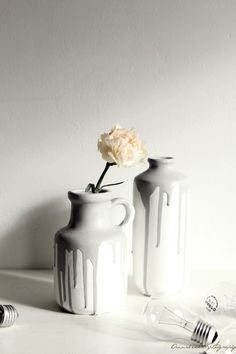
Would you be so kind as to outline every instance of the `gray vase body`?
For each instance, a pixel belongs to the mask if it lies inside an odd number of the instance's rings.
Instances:
[[[185,262],[185,243],[188,213],[188,204],[189,194],[185,176],[173,170],[173,158],[169,157],[163,157],[155,159],[149,158],[149,168],[134,179],[134,197],[135,217],[133,231],[133,265],[134,279],[138,288],[143,294],[150,295],[162,292],[178,292],[183,287]]]
[[[54,283],[56,300],[61,307],[70,312],[78,314],[98,314],[112,311],[119,307],[123,304],[125,299],[127,282],[126,263],[126,225],[132,220],[134,213],[133,207],[124,199],[120,198],[111,199],[111,193],[107,191],[95,194],[78,191],[72,191],[67,194],[71,202],[71,217],[68,225],[56,233],[54,248]],[[112,219],[113,207],[120,204],[125,207],[126,214],[124,219],[119,226],[112,224]]]

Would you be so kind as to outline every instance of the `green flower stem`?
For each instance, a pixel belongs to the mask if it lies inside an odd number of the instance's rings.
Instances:
[[[101,184],[108,170],[111,166],[116,165],[116,163],[111,163],[107,162],[103,171],[95,187],[95,192],[99,192],[99,190],[101,186]]]

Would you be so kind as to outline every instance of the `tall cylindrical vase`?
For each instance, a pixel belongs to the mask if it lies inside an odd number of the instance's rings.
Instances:
[[[187,224],[189,194],[185,176],[173,169],[173,157],[161,157],[159,158],[148,158],[149,168],[134,179],[134,197],[135,217],[133,231],[133,265],[134,279],[139,291],[146,295],[151,295],[161,292],[179,292],[183,286],[185,265],[185,244]]]
[[[126,266],[126,225],[132,221],[134,212],[133,207],[124,198],[111,198],[111,193],[105,190],[101,193],[92,193],[74,190],[67,193],[71,203],[71,217],[68,225],[56,232],[54,247],[54,282],[56,301],[62,308],[70,312],[78,314],[99,314],[112,311],[119,307],[124,303],[126,292],[127,279]],[[112,216],[113,210],[115,205],[123,205],[125,209],[125,216],[123,221],[118,225],[112,224]]]

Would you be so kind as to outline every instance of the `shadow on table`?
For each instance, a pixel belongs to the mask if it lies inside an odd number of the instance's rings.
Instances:
[[[109,314],[103,314],[105,315],[93,316],[75,316],[72,320],[74,325],[85,328],[92,333],[102,334],[104,335],[143,342],[152,342],[156,340],[148,334],[145,327],[144,321],[136,320],[131,317],[130,318],[125,318],[119,317],[115,315]]]
[[[142,342],[151,342],[155,341],[146,331],[143,315],[143,305],[148,299],[148,297],[144,296],[138,291],[133,279],[133,277],[129,274],[128,281],[128,295],[130,295],[127,300],[128,311],[124,308],[117,312],[104,314],[97,316],[75,316],[72,318],[73,324],[87,329],[94,333],[95,332],[110,336],[115,337]],[[140,302],[140,307],[135,309],[136,306],[133,307],[132,303],[137,301]]]
[[[53,281],[51,277],[51,272],[49,271],[43,274],[36,271],[32,271],[32,274],[28,272],[20,271],[8,271],[2,270],[0,273],[0,298],[4,300],[6,304],[9,303],[16,303],[23,304],[29,306],[47,310],[59,312],[61,311],[55,302],[54,298],[53,289]]]
[[[53,286],[52,271],[44,271],[4,270],[0,270],[0,294],[1,302],[13,304],[21,304],[36,308],[42,309],[55,312],[63,312],[55,302],[53,290]],[[115,315],[109,314],[98,316],[78,316],[69,314],[71,317],[71,324],[85,327],[92,330],[92,332],[96,332],[110,335],[112,336],[141,341],[150,341],[151,339],[149,335],[145,333],[142,323],[120,317]],[[137,294],[131,279],[131,283],[132,293]]]
[[[128,286],[127,293],[131,295],[143,296],[138,290],[134,282],[133,276],[131,275],[129,275],[128,278]]]

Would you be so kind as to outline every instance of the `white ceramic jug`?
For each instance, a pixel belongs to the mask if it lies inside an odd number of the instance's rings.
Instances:
[[[125,299],[127,284],[126,259],[126,237],[125,226],[132,221],[134,213],[134,209],[127,200],[120,198],[112,199],[110,191],[104,191],[100,193],[94,193],[79,191],[71,191],[67,194],[72,204],[71,211],[71,217],[68,225],[62,229],[58,231],[55,237],[54,254],[54,276],[55,292],[57,301],[60,306],[70,312],[78,314],[98,314],[112,311],[122,305]],[[114,205],[124,205],[126,212],[124,220],[118,225],[112,224],[112,213]]]

